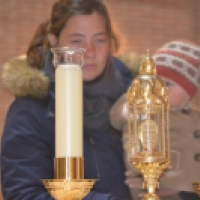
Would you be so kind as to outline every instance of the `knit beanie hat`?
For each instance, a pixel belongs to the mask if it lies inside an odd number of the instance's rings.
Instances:
[[[193,98],[197,91],[197,90],[199,83],[199,78],[200,56],[200,46],[197,45],[187,41],[173,41],[166,44],[157,51],[152,57],[155,62],[157,66],[157,74],[161,76],[169,79],[175,82],[180,86],[188,93],[191,98]]]

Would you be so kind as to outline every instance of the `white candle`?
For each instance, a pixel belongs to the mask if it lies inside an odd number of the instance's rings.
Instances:
[[[58,65],[56,69],[56,78],[55,82],[56,86],[55,91],[56,96],[55,97],[56,105],[55,103],[56,109],[56,120],[55,127],[56,125],[55,142],[55,154],[56,158],[65,157],[82,157],[83,155],[82,151],[83,151],[83,104],[82,76],[82,69],[78,65],[74,64],[65,64],[61,65]]]

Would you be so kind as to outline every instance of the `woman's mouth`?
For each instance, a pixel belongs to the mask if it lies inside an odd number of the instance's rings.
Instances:
[[[92,70],[96,67],[95,66],[94,64],[87,64],[82,67],[84,71],[85,70]]]

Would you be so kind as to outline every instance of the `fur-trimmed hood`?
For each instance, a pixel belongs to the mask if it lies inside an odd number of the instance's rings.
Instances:
[[[1,76],[1,80],[2,84],[5,88],[8,91],[15,96],[19,97],[30,96],[41,99],[45,98],[47,95],[50,81],[49,77],[45,75],[45,73],[41,70],[34,68],[32,68],[29,64],[27,60],[26,55],[22,55],[22,56],[12,58],[2,66]]]
[[[39,69],[31,67],[27,60],[26,54],[21,56],[12,58],[1,67],[1,81],[6,90],[15,96],[20,97],[30,96],[36,98],[42,99],[46,97],[48,93],[49,89],[50,81],[55,79],[55,69],[52,63],[52,57],[51,53],[47,52],[45,59],[45,64],[42,69]],[[113,61],[114,66],[117,70],[122,75],[124,84],[128,85],[132,78],[135,74],[126,68],[127,66],[120,62],[119,63],[120,59],[116,60],[118,58],[113,58]],[[118,61],[118,62],[114,62],[114,61]]]

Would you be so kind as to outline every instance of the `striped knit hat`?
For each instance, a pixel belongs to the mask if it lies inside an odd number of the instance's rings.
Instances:
[[[152,57],[155,62],[157,66],[157,74],[172,80],[181,86],[188,93],[191,98],[196,94],[199,83],[199,79],[200,57],[200,46],[197,45],[187,41],[173,41],[166,44],[157,51]]]

